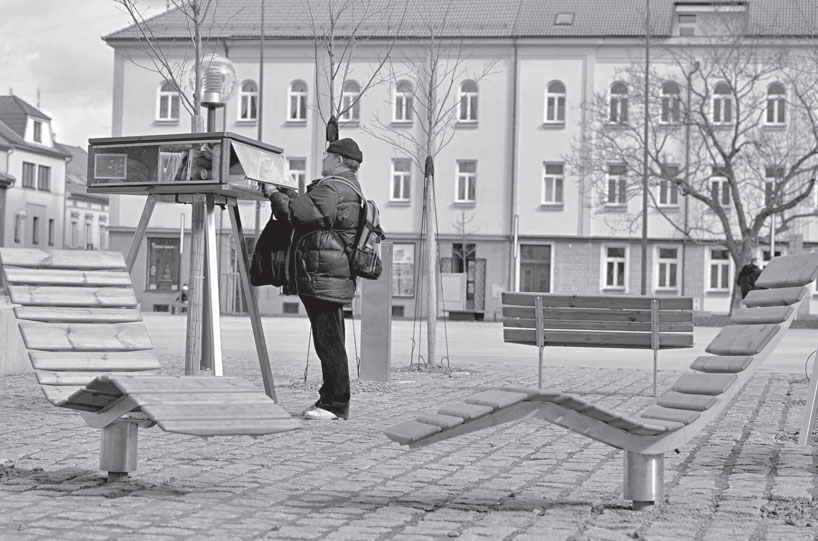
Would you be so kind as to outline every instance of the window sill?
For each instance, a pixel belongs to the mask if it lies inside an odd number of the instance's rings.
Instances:
[[[478,126],[478,122],[475,120],[457,120],[455,128],[472,129],[476,129]]]
[[[601,288],[602,293],[626,293],[626,289],[624,286],[620,287],[610,286],[606,286]]]
[[[627,213],[627,204],[607,204],[602,207],[602,212],[615,213]]]
[[[712,289],[714,290],[706,290],[704,294],[714,296],[721,297],[726,297],[730,295],[730,290],[718,290]]]
[[[565,129],[566,123],[565,121],[544,121],[541,128],[548,130],[560,130]]]
[[[664,212],[671,212],[675,213],[680,211],[681,209],[679,205],[662,205],[660,204],[656,206],[660,210]]]
[[[351,120],[338,120],[338,123],[339,127],[357,127],[361,124],[359,119],[353,119]]]
[[[392,127],[401,128],[411,127],[415,124],[413,120],[394,120],[394,118],[391,122]]]
[[[564,210],[564,203],[560,202],[561,203],[541,203],[539,206],[539,210],[544,211],[560,211]]]
[[[471,200],[473,201],[455,201],[454,200],[453,205],[457,207],[476,207],[476,201]]]
[[[258,119],[237,119],[235,124],[244,125],[255,125],[258,123]]]
[[[304,126],[308,123],[306,119],[289,119],[285,121],[285,125],[292,126]]]
[[[613,122],[615,121],[606,121],[605,126],[611,129],[625,129],[630,127],[630,126],[627,121]]]
[[[178,119],[155,119],[154,124],[161,125],[177,125],[180,123],[180,119],[176,118]]]
[[[389,200],[388,203],[389,206],[403,207],[407,207],[411,205],[411,200],[409,199],[405,199],[407,200],[400,199],[402,200]]]
[[[761,127],[765,130],[776,131],[786,131],[787,127],[787,123],[770,123],[772,124],[763,123]]]

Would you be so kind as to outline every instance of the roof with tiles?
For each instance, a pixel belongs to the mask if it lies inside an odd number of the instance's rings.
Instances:
[[[645,0],[474,0],[468,1],[410,0],[405,4],[391,0],[368,0],[341,13],[337,27],[340,34],[356,26],[360,37],[384,38],[395,35],[398,27],[402,38],[427,37],[432,27],[438,37],[504,38],[513,37],[639,37],[644,35]],[[813,0],[678,0],[650,0],[651,27],[655,36],[671,36],[676,5],[747,5],[749,30],[750,35],[773,36],[818,35],[818,4]],[[311,20],[320,28],[328,26],[328,13],[322,0],[266,0],[265,37],[276,39],[310,39],[313,35]],[[253,39],[260,36],[261,9],[258,0],[221,0],[213,5],[203,29],[210,38]],[[188,38],[189,34],[188,20],[178,10],[171,10],[149,19],[154,35],[164,39]],[[137,27],[132,26],[105,36],[107,42],[139,38]],[[561,22],[570,19],[572,24],[558,24],[558,14]]]
[[[0,120],[21,137],[24,137],[27,120],[29,116],[48,121],[52,120],[40,110],[32,106],[20,98],[14,95],[0,96]]]

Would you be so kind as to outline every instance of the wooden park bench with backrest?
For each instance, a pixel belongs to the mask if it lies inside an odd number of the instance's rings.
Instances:
[[[656,383],[658,351],[664,349],[689,348],[693,346],[693,320],[692,299],[687,297],[609,296],[596,295],[592,296],[537,293],[506,293],[502,294],[504,333],[505,342],[539,346],[538,386],[542,387],[543,367],[543,355],[545,347],[576,347],[650,349],[653,353],[654,386],[653,391],[656,397]]]
[[[637,416],[617,412],[591,403],[578,396],[551,389],[531,388],[507,388],[483,391],[412,421],[402,423],[387,430],[386,435],[394,441],[415,448],[500,424],[525,418],[540,418],[613,447],[624,450],[624,498],[632,501],[637,509],[661,499],[663,495],[664,453],[681,447],[721,413],[741,390],[764,359],[774,350],[797,313],[797,307],[818,275],[818,252],[776,258],[770,261],[757,281],[758,290],[751,291],[744,299],[745,308],[736,310],[727,326],[721,329],[706,348],[707,355],[696,358],[691,366],[692,372],[680,376],[670,389]]]
[[[110,480],[122,479],[137,468],[137,428],[157,425],[165,431],[202,436],[229,435],[263,435],[296,429],[300,424],[256,386],[239,378],[229,377],[156,375],[160,366],[143,322],[123,256],[117,252],[20,249],[0,248],[0,264],[22,337],[37,378],[47,399],[56,406],[80,411],[88,425],[102,429],[100,469],[108,472]]]

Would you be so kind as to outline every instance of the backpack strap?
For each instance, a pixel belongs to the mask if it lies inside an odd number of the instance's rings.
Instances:
[[[366,209],[366,200],[361,191],[351,182],[345,178],[337,176],[330,176],[321,181],[339,181],[352,189],[360,199],[361,205],[361,211],[359,217],[359,222],[357,227],[355,239],[352,244],[346,244],[338,232],[334,228],[330,227],[329,231],[343,247],[344,251],[347,257],[351,257],[354,244],[356,244],[364,224]]]
[[[347,179],[342,177],[336,176],[325,177],[324,181],[331,180],[340,182],[351,188],[359,197],[362,201],[362,207],[365,203],[366,199],[361,190],[357,188],[354,184]]]

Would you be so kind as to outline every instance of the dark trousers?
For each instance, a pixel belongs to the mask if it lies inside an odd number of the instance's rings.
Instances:
[[[348,359],[345,348],[345,326],[343,318],[343,304],[308,297],[301,297],[311,323],[314,347],[321,362],[323,382],[316,405],[335,414],[344,419],[348,417],[350,397],[350,386],[348,366]]]

